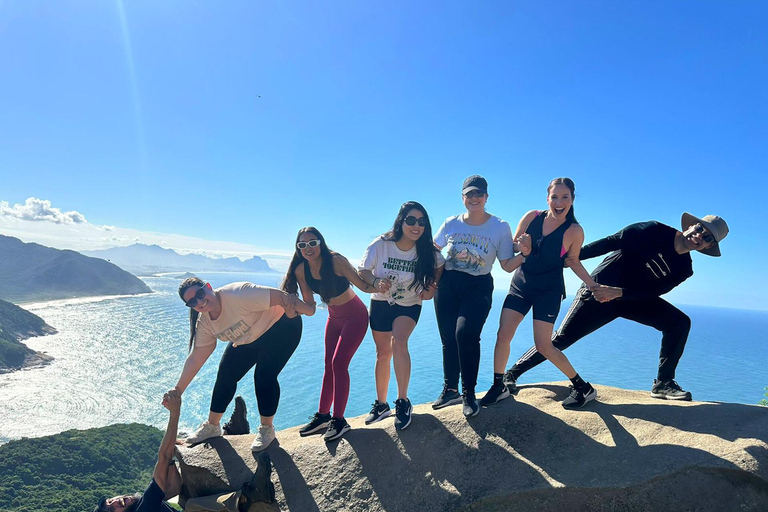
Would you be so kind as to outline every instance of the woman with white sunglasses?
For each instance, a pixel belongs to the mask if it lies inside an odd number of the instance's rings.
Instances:
[[[328,308],[328,317],[325,333],[325,367],[318,409],[308,424],[302,427],[299,432],[302,437],[324,431],[323,439],[327,442],[335,440],[351,429],[344,417],[350,387],[349,366],[352,358],[362,342],[367,330],[368,314],[366,307],[350,286],[350,282],[365,292],[374,292],[374,288],[363,281],[346,258],[328,247],[322,234],[315,227],[305,227],[298,231],[295,252],[281,288],[291,294],[296,294],[300,289],[304,304],[311,309],[309,316],[314,315],[316,308],[314,294],[318,294]]]

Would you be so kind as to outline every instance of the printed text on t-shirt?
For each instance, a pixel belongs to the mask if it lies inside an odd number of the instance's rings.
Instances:
[[[389,257],[387,262],[383,262],[383,268],[387,270],[393,270],[403,272],[407,272],[414,273],[416,261],[414,260],[404,260],[396,258]]]

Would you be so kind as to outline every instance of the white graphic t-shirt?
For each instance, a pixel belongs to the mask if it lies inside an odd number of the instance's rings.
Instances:
[[[200,314],[197,323],[194,342],[195,346],[203,346],[214,344],[217,339],[224,341],[232,341],[235,346],[251,343],[257,339],[284,315],[284,309],[280,306],[270,306],[270,288],[256,285],[246,282],[236,282],[224,286],[215,290],[219,295],[222,307],[221,315],[215,320],[211,320],[208,312]]]
[[[461,271],[474,275],[484,275],[490,273],[492,265],[496,259],[505,260],[514,256],[513,243],[511,229],[508,223],[493,215],[485,223],[476,226],[468,224],[462,220],[462,215],[447,218],[440,227],[434,239],[436,245],[446,249],[446,270],[454,270]]]
[[[372,299],[386,301],[403,306],[421,305],[422,301],[419,297],[422,288],[419,284],[410,289],[408,288],[413,282],[415,276],[414,272],[417,258],[416,246],[407,251],[401,251],[397,246],[395,241],[386,240],[382,237],[378,237],[369,245],[364,254],[359,269],[371,271],[375,277],[389,280],[391,285],[389,292],[385,294],[379,293],[372,293]],[[446,260],[436,250],[435,255],[435,269],[443,266]]]

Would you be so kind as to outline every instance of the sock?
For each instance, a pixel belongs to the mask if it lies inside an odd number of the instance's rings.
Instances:
[[[494,373],[493,384],[495,386],[499,386],[503,385],[503,378],[504,374],[502,373]]]
[[[578,373],[574,377],[570,379],[575,389],[582,391],[587,391],[590,387],[590,385],[580,377]]]

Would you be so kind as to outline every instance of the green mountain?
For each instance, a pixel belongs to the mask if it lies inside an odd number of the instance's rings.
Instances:
[[[47,356],[38,354],[19,342],[33,336],[38,336],[56,333],[55,329],[43,321],[40,317],[6,301],[0,300],[0,372],[20,368],[27,362],[35,362]]]
[[[0,511],[31,512],[45,511],[76,512],[93,510],[100,496],[112,496],[143,491],[149,483],[163,433],[155,427],[137,424],[123,424],[88,430],[71,430],[56,435],[31,439],[25,438],[0,446]]]
[[[74,251],[53,249],[34,243],[25,243],[16,238],[0,235],[0,293],[0,298],[12,302],[37,301],[88,296],[151,293],[151,289],[141,280],[110,262],[97,258],[88,257]]]

